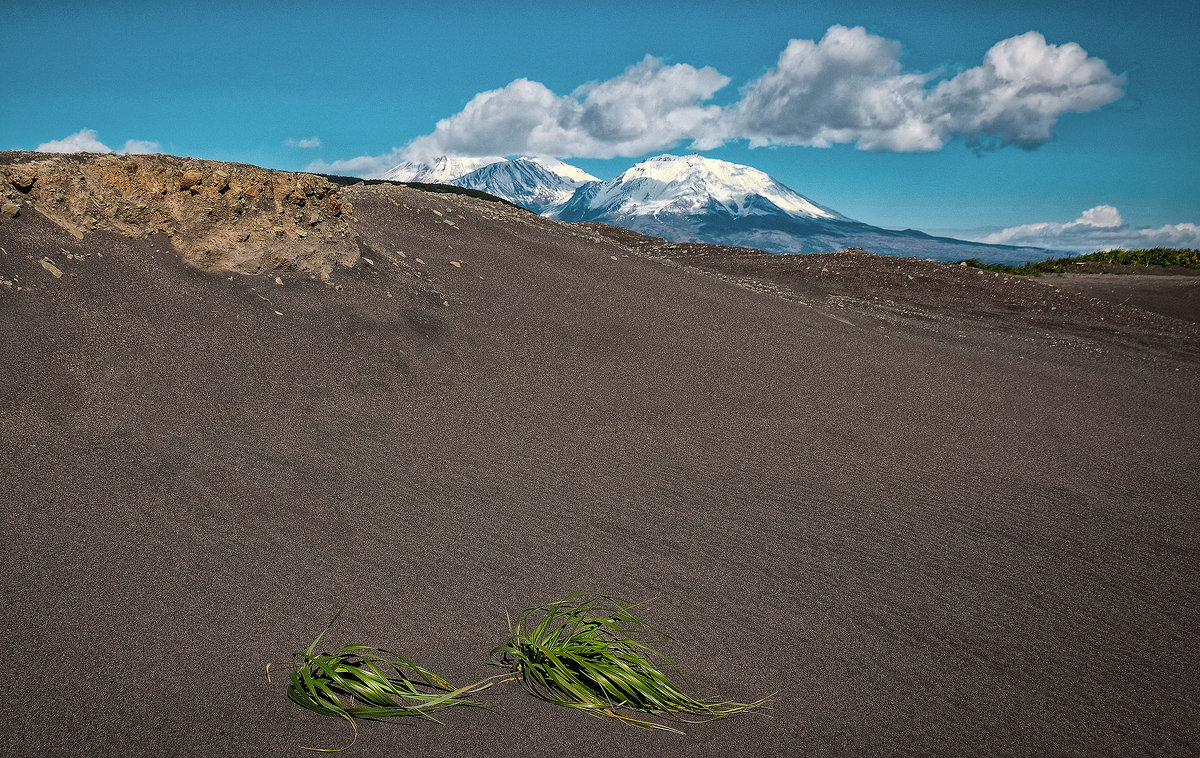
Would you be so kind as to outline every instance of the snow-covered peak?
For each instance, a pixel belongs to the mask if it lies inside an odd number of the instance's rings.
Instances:
[[[451,183],[456,179],[478,169],[505,160],[499,157],[459,157],[441,156],[429,162],[404,161],[387,171],[382,178],[396,181],[430,183]]]
[[[527,158],[537,163],[545,169],[579,185],[590,182],[600,181],[598,178],[577,167],[553,158]]]
[[[747,166],[696,155],[680,156],[662,155],[639,163],[604,185],[588,204],[594,208],[605,206],[633,215],[692,214],[711,212],[715,204],[734,217],[773,213],[771,205],[789,215],[810,218],[840,219],[844,217],[807,199],[759,170]]]
[[[456,185],[484,191],[502,197],[539,213],[545,213],[566,202],[580,186],[599,181],[585,172],[562,162],[522,157],[489,164],[452,181]]]

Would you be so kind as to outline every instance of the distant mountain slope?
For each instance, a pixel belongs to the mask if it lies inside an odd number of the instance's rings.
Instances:
[[[831,209],[818,205],[759,170],[746,166],[694,155],[683,157],[663,155],[638,164],[584,197],[565,206],[554,215],[563,218],[576,215],[643,216],[661,216],[695,217],[717,213],[736,218],[770,216],[784,214],[799,218],[850,220]]]
[[[1038,248],[991,245],[929,235],[915,230],[889,230],[856,221],[804,197],[761,171],[745,166],[695,155],[685,156],[661,155],[634,166],[611,181],[581,187],[572,198],[549,215],[566,222],[601,222],[678,242],[703,242],[756,248],[777,253],[820,253],[857,246],[881,255],[906,256],[950,261],[971,258],[995,262],[1022,262],[1045,257],[1049,252]]]
[[[1019,263],[1046,258],[1054,253],[1040,248],[995,245],[934,236],[915,230],[889,230],[857,221],[802,195],[763,172],[748,166],[699,156],[660,155],[635,165],[612,180],[603,181],[563,161],[542,158],[440,157],[428,163],[406,161],[389,170],[383,178],[402,181],[451,184],[497,195],[543,215],[566,222],[600,222],[679,242],[703,242],[756,248],[775,253],[816,253],[858,247],[880,254],[954,261],[973,258],[992,263]]]
[[[388,170],[381,178],[395,181],[433,183],[449,183],[463,175],[505,159],[498,157],[466,158],[442,156],[429,163],[405,161]]]
[[[451,180],[454,185],[485,191],[510,200],[540,214],[547,214],[567,202],[581,186],[600,183],[598,179],[577,168],[558,161],[522,157],[493,163]]]

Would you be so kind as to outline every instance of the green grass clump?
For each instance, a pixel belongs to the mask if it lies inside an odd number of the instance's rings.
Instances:
[[[1018,266],[982,263],[977,259],[970,259],[960,262],[972,267],[990,271],[1027,276],[1039,276],[1045,273],[1061,273],[1072,270],[1074,264],[1097,263],[1123,265],[1164,266],[1174,266],[1188,268],[1200,268],[1200,250],[1190,249],[1151,248],[1147,249],[1130,250],[1116,249],[1096,252],[1079,256],[1048,259],[1038,262],[1027,262]]]
[[[299,705],[321,714],[346,719],[351,725],[357,738],[356,719],[378,720],[396,717],[415,716],[437,721],[432,713],[456,706],[490,707],[489,703],[468,699],[472,695],[490,687],[494,682],[486,680],[462,687],[454,687],[444,679],[407,658],[385,650],[358,644],[348,644],[333,652],[314,652],[321,639],[341,614],[340,610],[327,628],[319,634],[306,651],[294,653],[288,697]],[[304,748],[326,752],[335,750],[315,748]]]
[[[631,709],[690,723],[696,723],[735,715],[763,707],[767,699],[749,703],[696,699],[686,694],[662,672],[663,663],[682,677],[675,663],[633,636],[646,631],[670,640],[668,636],[630,613],[636,606],[604,596],[586,597],[577,593],[557,602],[527,609],[515,623],[509,619],[509,640],[492,651],[493,663],[508,668],[532,695],[555,704],[583,710],[595,716],[614,718],[636,726],[683,733],[673,727],[617,713],[617,709]]]

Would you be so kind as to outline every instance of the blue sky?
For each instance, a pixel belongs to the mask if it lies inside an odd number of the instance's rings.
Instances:
[[[608,179],[643,158],[665,152],[695,152],[760,168],[822,204],[871,224],[980,235],[1086,235],[1097,229],[1147,230],[1200,223],[1200,61],[1193,37],[1200,24],[1200,3],[1073,3],[916,0],[882,10],[877,2],[483,3],[433,4],[343,2],[227,3],[155,2],[41,2],[7,6],[0,44],[7,51],[0,114],[0,149],[29,149],[82,134],[118,151],[146,149],[295,170],[363,157],[382,163],[415,149],[536,147]],[[1005,41],[1022,78],[1047,76],[1046,86],[1032,94],[998,78],[988,52]],[[537,141],[481,119],[494,112],[498,118],[534,118],[556,128]],[[561,131],[563,108],[575,114],[573,126]],[[604,107],[589,110],[587,83]],[[477,95],[501,90],[486,109]]]

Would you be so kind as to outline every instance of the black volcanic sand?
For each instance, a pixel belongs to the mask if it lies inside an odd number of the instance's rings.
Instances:
[[[709,271],[481,200],[382,187],[350,190],[367,257],[326,284],[299,274],[230,277],[191,270],[156,236],[136,241],[98,232],[76,242],[30,209],[0,225],[0,289],[0,500],[3,525],[1,632],[6,665],[0,755],[291,756],[348,742],[348,724],[305,711],[285,699],[285,666],[346,605],[325,643],[364,642],[402,651],[458,683],[493,675],[487,652],[505,638],[505,613],[581,590],[651,601],[643,615],[678,638],[662,647],[686,671],[694,693],[747,700],[775,693],[771,713],[686,727],[687,736],[641,730],[535,701],[512,682],[490,691],[500,711],[450,710],[444,722],[362,723],[354,756],[946,755],[1195,755],[1198,741],[1198,539],[1200,336],[1182,322],[1059,292],[1079,309],[1065,316],[1045,283],[966,280],[956,267],[847,255],[830,262],[876,273],[839,294],[831,265],[783,280]],[[37,262],[46,255],[66,274],[57,280]],[[1004,299],[1005,287],[1042,295]]]
[[[1180,319],[1194,324],[1200,322],[1200,271],[1176,268],[1177,275],[1149,274],[1069,274],[1045,277],[1047,283],[1053,286],[1122,305],[1127,304]],[[1150,267],[1137,267],[1143,270]]]

